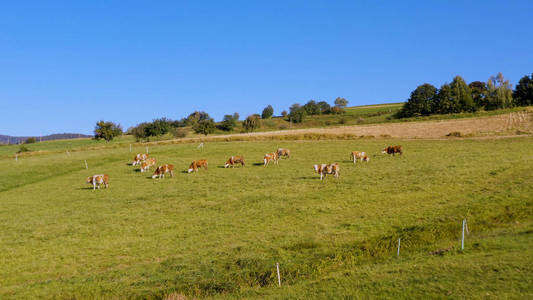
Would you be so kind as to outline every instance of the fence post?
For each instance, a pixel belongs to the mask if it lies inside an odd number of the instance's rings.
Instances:
[[[276,263],[277,272],[278,282],[278,286],[281,287],[281,281],[280,276],[279,263]]]
[[[148,155],[149,151],[148,146],[146,146],[146,152]]]
[[[16,154],[16,158],[15,159],[17,163],[18,161],[18,154]]]
[[[399,258],[400,252],[400,248],[401,238],[398,239],[398,244],[397,255]]]
[[[463,219],[462,226],[462,235],[461,246],[461,250],[464,250],[464,243],[465,231],[466,219]]]
[[[132,145],[130,143],[129,147],[129,151],[132,152]]]
[[[86,169],[88,169],[88,165],[86,161],[87,160],[84,160]]]

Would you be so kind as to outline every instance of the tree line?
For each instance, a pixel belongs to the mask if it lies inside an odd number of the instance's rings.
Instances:
[[[417,87],[411,94],[409,98],[402,108],[395,116],[398,118],[403,118],[421,116],[426,116],[434,114],[444,114],[468,112],[474,112],[480,110],[491,110],[521,106],[533,105],[533,75],[522,77],[513,92],[512,87],[509,81],[505,79],[502,73],[499,73],[495,76],[491,76],[487,82],[476,81],[466,84],[465,80],[460,76],[456,76],[450,84],[446,83],[438,89],[431,84],[425,83]]]
[[[237,112],[225,115],[220,123],[216,123],[205,111],[196,111],[179,120],[173,120],[166,118],[155,119],[150,122],[144,122],[128,129],[126,133],[132,135],[138,140],[148,140],[168,134],[170,134],[177,138],[185,137],[188,131],[185,127],[191,128],[195,133],[207,135],[213,133],[216,129],[229,132],[235,129],[238,125],[240,116]],[[333,114],[340,114],[344,113],[344,108],[348,105],[348,100],[339,97],[334,100],[334,106],[332,106],[325,101],[319,101],[311,100],[303,105],[296,103],[290,107],[290,112],[282,111],[280,117],[289,122],[299,123],[303,121],[304,117],[308,115]],[[249,116],[241,122],[243,132],[251,132],[261,128],[261,120],[274,118],[274,110],[272,106],[268,104],[263,110],[261,114],[253,114]],[[98,140],[102,139],[109,141],[118,136],[122,135],[123,131],[120,125],[112,122],[100,121],[96,125],[94,131],[94,137]]]

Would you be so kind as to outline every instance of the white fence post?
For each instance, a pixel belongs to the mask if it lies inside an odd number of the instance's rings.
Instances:
[[[398,239],[398,244],[397,255],[399,258],[400,252],[400,248],[401,238]]]
[[[16,162],[18,162],[18,155],[17,153],[15,158]]]
[[[86,169],[88,169],[88,165],[86,161],[87,160],[84,160]]]
[[[281,281],[280,276],[279,263],[276,263],[277,272],[278,282],[278,286],[281,287]]]
[[[146,146],[146,152],[148,155],[149,151],[148,146]]]
[[[132,145],[130,143],[129,147],[129,151],[132,152]]]
[[[464,243],[465,231],[466,219],[463,219],[462,228],[462,235],[461,246],[461,250],[464,250]]]

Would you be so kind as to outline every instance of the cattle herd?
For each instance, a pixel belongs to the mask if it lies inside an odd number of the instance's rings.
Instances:
[[[315,172],[319,174],[322,181],[325,176],[329,174],[339,178],[339,163],[331,163],[329,164],[315,164],[313,167]],[[140,165],[140,171],[144,172],[149,170],[149,168],[156,165],[156,159],[151,157],[147,154],[137,154],[131,164],[133,166]],[[263,161],[264,168],[272,161],[276,165],[281,157],[291,158],[290,149],[280,148],[276,151],[265,154]],[[93,185],[93,191],[103,185],[107,188],[109,185],[109,176],[105,173],[88,177],[86,182]],[[174,174],[174,166],[171,164],[165,164],[157,167],[153,173],[152,178],[164,178],[166,173],[169,173],[172,178]],[[188,173],[195,172],[202,168],[208,170],[208,161],[204,159],[192,161],[187,171]],[[225,163],[224,168],[234,167],[239,164],[243,167],[245,166],[245,160],[243,156],[231,156]],[[370,159],[365,152],[353,151],[350,157],[354,164],[359,160],[362,162],[369,162]],[[382,150],[382,153],[392,155],[398,154],[402,155],[403,152],[401,144],[397,146],[389,146]]]

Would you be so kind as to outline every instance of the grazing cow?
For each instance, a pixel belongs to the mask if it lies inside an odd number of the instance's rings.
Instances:
[[[141,163],[141,172],[143,172],[147,170],[152,166],[155,166],[156,162],[156,159],[152,158],[149,158],[147,159]]]
[[[360,159],[362,163],[363,160],[364,161],[368,162],[369,161],[369,157],[367,156],[365,152],[353,151],[351,154],[351,158],[354,164],[356,163],[357,159]]]
[[[233,156],[229,158],[225,164],[224,168],[225,167],[226,168],[230,167],[230,166],[234,168],[235,164],[239,164],[240,163],[244,168],[245,164],[245,161],[243,156]]]
[[[132,164],[133,166],[141,164],[141,162],[146,160],[149,156],[148,154],[142,154],[138,153],[134,158],[134,160]]]
[[[287,156],[285,157],[290,158],[290,150],[288,149],[282,148],[278,148],[277,151],[278,157],[282,158],[280,157]]]
[[[173,177],[174,172],[174,166],[171,164],[166,164],[158,167],[156,169],[153,175],[152,174],[152,178],[155,178],[159,176],[159,178],[163,178],[165,177],[165,173],[170,173],[170,176]]]
[[[103,185],[107,188],[109,184],[109,176],[106,174],[99,174],[101,175],[96,175],[88,177],[87,178],[86,182],[93,185],[93,190],[95,190],[98,186],[98,189],[100,189],[100,185],[105,184]]]
[[[320,178],[322,181],[324,177],[328,174],[332,174],[336,177],[339,177],[339,171],[340,169],[338,163],[334,163],[332,164],[323,164],[315,165],[313,166],[315,171],[315,172],[320,174]]]
[[[264,166],[266,167],[269,162],[272,161],[276,164],[278,164],[278,161],[279,157],[277,153],[278,152],[271,152],[273,153],[269,153],[265,154],[264,159]]]
[[[397,153],[399,153],[401,156],[403,152],[401,144],[396,146],[389,146],[384,149],[383,149],[382,153],[385,154],[392,154],[393,156]]]
[[[206,169],[207,171],[208,167],[208,161],[206,160],[196,160],[198,161],[193,161],[189,167],[188,172],[189,173],[194,172],[192,171],[198,172],[198,169],[202,167]]]

